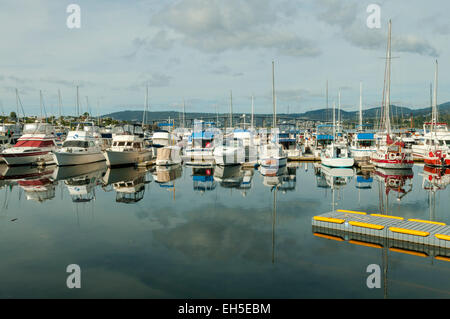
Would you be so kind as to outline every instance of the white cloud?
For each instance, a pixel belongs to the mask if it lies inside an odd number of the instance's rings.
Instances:
[[[291,2],[278,2],[266,0],[252,0],[246,1],[230,0],[226,1],[216,0],[183,0],[170,5],[152,17],[151,26],[162,28],[151,40],[152,48],[167,49],[177,42],[207,53],[219,53],[230,50],[257,49],[266,49],[273,50],[280,55],[293,56],[303,56],[312,57],[317,56],[322,52],[312,40],[300,36],[291,30],[286,30],[280,27],[296,11],[275,10],[280,6]]]

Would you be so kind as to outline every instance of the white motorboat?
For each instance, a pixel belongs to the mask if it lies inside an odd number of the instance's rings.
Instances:
[[[278,168],[286,166],[287,162],[287,157],[281,145],[274,143],[269,143],[261,146],[260,154],[259,159],[259,164],[264,167]]]
[[[74,131],[70,131],[60,150],[54,152],[55,161],[58,166],[62,166],[77,165],[97,162],[106,160],[102,152],[101,147],[100,139],[95,137],[90,129],[92,124],[88,122],[86,127],[84,127],[85,123],[80,123]]]
[[[117,166],[123,166],[137,164],[143,162],[150,161],[152,158],[152,149],[144,147],[144,135],[141,126],[135,125],[125,125],[123,134],[114,135],[113,139],[112,146],[104,152],[108,167]]]
[[[232,139],[224,139],[222,144],[215,147],[213,154],[214,154],[214,158],[216,165],[224,166],[231,165],[239,165],[245,162],[245,149],[243,143],[241,139],[234,138]]]
[[[54,163],[54,158],[52,153],[56,148],[54,130],[53,126],[47,123],[30,123],[25,124],[23,134],[18,141],[13,147],[5,149],[1,154],[7,164],[11,166],[18,165],[28,165],[35,164],[38,162],[44,162],[48,164]]]

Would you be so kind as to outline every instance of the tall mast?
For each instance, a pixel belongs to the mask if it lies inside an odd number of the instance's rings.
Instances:
[[[89,114],[93,112],[90,110],[88,96],[86,96],[86,111],[89,115],[93,115],[91,114]]]
[[[77,117],[79,117],[80,110],[79,103],[79,86],[76,86],[76,101],[77,113]]]
[[[40,106],[41,120],[43,119],[43,115],[42,110],[43,101],[42,90],[40,90]]]
[[[251,117],[251,127],[253,130],[254,126],[254,97],[252,94],[251,100],[252,102],[251,107],[252,105],[251,110],[252,110]]]
[[[388,135],[389,134],[391,133],[390,114],[390,85],[391,63],[391,24],[392,26],[391,20],[389,20],[388,33],[387,55],[386,58],[386,80],[385,87],[386,85],[385,106],[385,127]]]
[[[335,143],[336,130],[335,121],[335,102],[333,102],[333,143]]]
[[[362,82],[360,82],[360,96],[359,113],[359,124],[361,131],[362,129]]]
[[[234,127],[233,126],[233,111],[232,96],[232,90],[230,90],[230,128]]]
[[[340,132],[341,118],[341,89],[339,89],[338,94],[338,119],[337,123],[338,123],[337,125]]]
[[[60,119],[62,116],[62,99],[60,90],[58,88],[58,101],[59,115]]]
[[[438,78],[438,62],[436,59],[435,66],[435,77],[434,82],[435,82],[434,86],[433,99],[433,110],[432,127],[435,127],[438,122],[438,118],[437,101],[437,96]]]
[[[277,127],[276,126],[276,103],[275,86],[274,68],[274,61],[272,61],[272,89],[273,107],[273,128]]]
[[[18,90],[17,88],[15,89],[16,95],[16,100],[17,116],[17,122],[20,123],[19,112],[19,99]]]
[[[146,85],[146,89],[145,104],[145,108],[143,114],[142,127],[144,130],[144,127],[146,119],[146,113],[148,109],[148,85]]]
[[[185,128],[185,123],[186,125],[185,120],[185,101],[183,98],[183,128]]]
[[[328,98],[328,79],[326,82],[326,121],[327,123],[329,119],[328,116],[329,118],[329,113]]]

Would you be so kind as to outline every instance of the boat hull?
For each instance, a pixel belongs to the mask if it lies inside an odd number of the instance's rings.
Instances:
[[[270,168],[279,167],[283,167],[287,165],[287,157],[283,157],[275,158],[277,157],[272,157],[270,158],[263,158],[259,161],[261,166],[263,167]]]
[[[348,158],[330,158],[323,157],[321,160],[322,165],[329,166],[327,167],[340,168],[353,167],[354,163],[354,159],[352,158],[346,157]]]
[[[104,152],[104,156],[109,167],[135,165],[142,162],[150,161],[152,158],[152,151],[135,152],[131,151],[122,152],[108,150]]]
[[[44,162],[47,164],[54,164],[54,159],[53,154],[49,151],[39,151],[37,152],[31,152],[3,153],[2,156],[7,165],[11,166],[30,165],[35,164],[39,162]]]
[[[106,160],[105,159],[104,155],[100,152],[87,154],[67,153],[60,152],[56,152],[52,155],[54,155],[55,161],[58,166],[68,166],[84,164],[92,163],[102,161]]]

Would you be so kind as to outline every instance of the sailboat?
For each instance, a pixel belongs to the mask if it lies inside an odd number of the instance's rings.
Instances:
[[[446,166],[450,166],[450,154],[449,145],[441,144],[437,138],[438,124],[439,126],[438,120],[437,101],[438,63],[436,59],[435,72],[435,78],[434,95],[432,109],[432,121],[430,126],[431,130],[429,135],[425,136],[424,151],[423,158],[426,165],[442,167]]]
[[[278,168],[286,166],[287,162],[287,156],[281,145],[276,139],[269,142],[270,143],[265,143],[261,146],[259,160],[259,164],[263,167],[268,167],[272,168],[274,167]],[[272,82],[273,114],[273,133],[276,133],[277,129],[276,114],[276,97],[275,92],[274,69],[274,61],[272,61]]]
[[[336,132],[335,109],[335,105],[333,102],[333,141],[322,151],[321,156],[321,163],[326,166],[334,168],[343,168],[352,167],[354,164],[354,159],[349,156],[349,151],[346,143],[338,142],[336,140]]]
[[[360,93],[359,116],[359,124],[357,128],[357,132],[354,138],[351,143],[350,150],[351,157],[354,158],[355,162],[369,162],[370,160],[371,153],[376,151],[376,147],[374,133],[366,132],[365,131],[362,118],[362,83],[360,83]]]
[[[384,91],[385,96],[383,108],[384,114],[382,118],[382,122],[380,128],[385,130],[386,137],[381,139],[378,143],[377,147],[377,151],[371,154],[371,163],[377,167],[383,168],[406,169],[411,168],[414,164],[411,150],[407,148],[405,143],[400,141],[396,141],[391,138],[392,135],[390,121],[390,84],[391,62],[391,21],[389,21],[388,32],[388,38],[386,58],[385,86]]]

